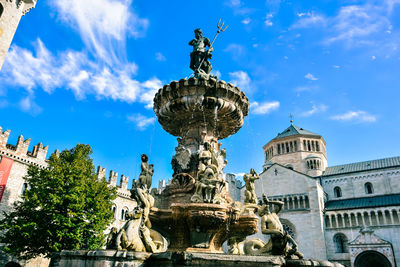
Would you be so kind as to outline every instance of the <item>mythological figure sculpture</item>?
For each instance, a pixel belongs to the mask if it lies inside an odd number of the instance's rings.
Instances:
[[[195,39],[192,39],[189,43],[189,45],[193,46],[193,50],[190,55],[191,60],[190,61],[190,67],[194,72],[194,77],[199,78],[201,77],[207,79],[210,77],[217,78],[216,76],[210,75],[211,69],[212,71],[212,66],[209,60],[212,56],[211,52],[213,52],[213,44],[219,34],[227,29],[227,25],[224,29],[223,27],[224,23],[223,21],[221,25],[221,19],[217,25],[218,30],[212,42],[207,38],[203,37],[202,30],[199,28],[194,30],[195,34]],[[207,51],[206,48],[208,45],[209,49]]]
[[[250,173],[245,174],[243,178],[244,179],[246,188],[245,193],[245,198],[244,203],[247,204],[257,204],[257,197],[255,191],[255,186],[254,184],[255,180],[259,179],[259,177],[255,170],[252,167],[250,170]]]
[[[203,36],[202,30],[199,28],[194,30],[195,35],[195,39],[192,39],[189,43],[189,45],[193,46],[193,50],[190,55],[190,67],[194,72],[196,77],[197,76],[203,75],[208,76],[212,69],[212,66],[209,60],[212,56],[211,51],[212,53],[213,49],[209,39]],[[210,48],[206,51],[207,46]]]
[[[142,161],[141,170],[138,181],[133,184],[131,191],[131,198],[135,199],[138,205],[130,212],[126,213],[126,219],[127,221],[120,231],[118,232],[116,228],[112,228],[107,241],[107,248],[112,249],[136,251],[149,252],[161,252],[167,250],[167,241],[157,232],[151,229],[151,223],[149,219],[149,214],[151,209],[154,205],[154,197],[148,192],[151,186],[153,171],[154,173],[153,164],[148,164],[148,158],[144,153],[141,157]]]
[[[148,157],[146,154],[142,154],[141,157],[142,162],[141,165],[141,172],[139,176],[139,184],[141,188],[149,190],[151,187],[152,182],[152,178],[154,171],[154,165],[152,164],[148,164]]]
[[[199,167],[197,177],[195,193],[191,199],[192,202],[207,203],[214,203],[218,204],[224,201],[221,194],[225,184],[224,180],[220,177],[219,172],[220,172],[218,164],[217,156],[211,147],[209,143],[205,142],[204,145],[204,150],[200,152],[199,157]]]
[[[255,255],[276,255],[283,256],[287,258],[291,258],[295,257],[299,258],[303,258],[303,254],[297,251],[297,244],[293,238],[284,229],[277,214],[281,211],[284,203],[281,201],[271,201],[263,194],[263,205],[259,208],[258,212],[261,217],[261,230],[263,234],[271,236],[267,243],[258,239],[246,240],[243,245],[244,254]],[[270,211],[270,205],[275,204],[275,208],[273,212]]]

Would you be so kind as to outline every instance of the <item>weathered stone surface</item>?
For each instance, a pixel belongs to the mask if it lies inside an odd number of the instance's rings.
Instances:
[[[237,132],[243,126],[243,118],[248,115],[249,105],[248,99],[245,95],[239,88],[225,82],[212,79],[205,80],[201,79],[190,78],[189,80],[182,80],[166,85],[157,92],[154,99],[154,110],[162,127],[168,132],[175,136],[185,137],[189,133],[193,133],[197,130],[199,136],[203,129],[209,134],[219,139],[223,139]]]
[[[139,267],[146,266],[144,262],[151,256],[151,253],[143,252],[122,251],[112,250],[97,250],[93,251],[83,250],[77,251],[62,251],[57,258],[56,255],[54,266],[63,267],[109,267],[114,266],[135,267]]]
[[[213,253],[223,253],[222,248],[222,244],[228,239],[232,237],[245,237],[257,232],[258,217],[254,215],[239,215],[239,208],[232,205],[225,205],[202,203],[192,203],[188,204],[182,203],[175,203],[171,205],[171,209],[165,210],[153,210],[150,214],[150,218],[152,222],[152,227],[166,237],[169,241],[170,245],[168,251],[189,251]]]
[[[272,256],[241,256],[233,255],[211,254],[207,253],[173,252],[165,252],[167,253],[153,254],[147,261],[147,266],[160,266],[164,267],[181,266],[220,266],[263,267],[273,267],[284,266],[285,261],[282,257]]]

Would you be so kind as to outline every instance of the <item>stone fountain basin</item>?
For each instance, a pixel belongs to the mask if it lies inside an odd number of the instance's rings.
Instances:
[[[175,136],[184,136],[191,129],[202,127],[212,128],[215,136],[219,139],[223,139],[237,132],[243,126],[243,118],[248,115],[249,107],[249,103],[248,99],[240,89],[229,83],[212,79],[205,80],[203,79],[190,78],[172,82],[166,85],[157,92],[154,99],[154,110],[163,129]]]
[[[168,251],[185,251],[215,253],[223,253],[222,244],[231,237],[244,237],[257,233],[258,217],[253,214],[239,215],[239,209],[231,205],[200,203],[172,203],[170,209],[153,209],[149,216],[152,223],[152,228],[160,232],[169,242]]]

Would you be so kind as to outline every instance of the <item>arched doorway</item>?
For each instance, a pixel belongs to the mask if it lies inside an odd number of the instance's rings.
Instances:
[[[354,267],[392,267],[392,266],[387,258],[382,254],[376,251],[368,250],[370,251],[365,251],[358,255],[356,258],[354,263]]]

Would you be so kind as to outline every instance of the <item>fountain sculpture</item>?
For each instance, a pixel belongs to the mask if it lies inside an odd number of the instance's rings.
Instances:
[[[218,23],[218,31],[212,42],[203,37],[200,29],[195,30],[195,38],[189,44],[193,46],[190,66],[194,71],[194,77],[172,82],[159,89],[154,98],[154,111],[163,129],[177,138],[178,143],[171,164],[174,172],[171,182],[161,193],[158,207],[154,207],[154,199],[149,190],[153,173],[153,165],[148,163],[148,156],[142,155],[141,173],[131,192],[138,205],[128,216],[128,220],[122,229],[112,229],[108,241],[107,248],[116,250],[98,254],[104,265],[107,259],[115,265],[124,262],[125,266],[230,266],[239,260],[239,266],[310,266],[310,262],[319,266],[342,266],[322,261],[317,262],[299,261],[290,264],[290,260],[304,257],[297,249],[297,244],[284,230],[277,214],[284,204],[279,201],[271,201],[264,195],[262,203],[258,203],[254,188],[254,181],[260,179],[254,169],[244,176],[246,184],[245,203],[234,202],[229,194],[222,170],[227,165],[226,152],[219,141],[239,131],[249,111],[249,100],[238,87],[220,80],[210,74],[212,67],[210,62],[212,46],[218,34],[226,29],[222,29],[223,24]],[[261,232],[271,237],[268,243],[255,238],[246,241],[246,237],[257,232],[259,217],[261,217]],[[223,254],[222,244],[228,242],[230,255]],[[274,212],[270,210],[272,204],[275,208]],[[121,255],[120,250],[129,252]],[[70,259],[72,254],[65,252]]]

